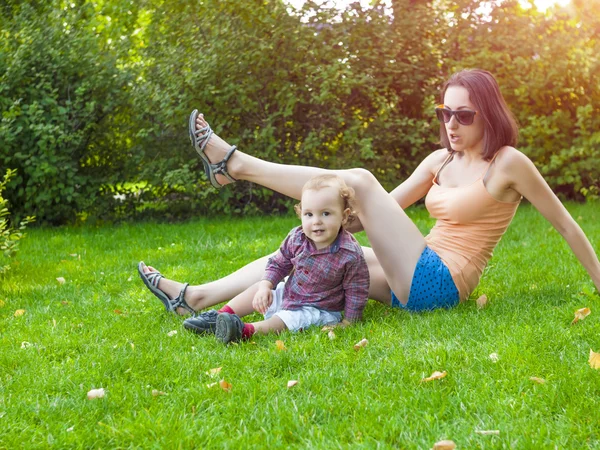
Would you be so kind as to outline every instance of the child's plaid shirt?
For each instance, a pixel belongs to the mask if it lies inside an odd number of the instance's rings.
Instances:
[[[352,321],[361,319],[363,310],[368,299],[369,274],[362,249],[351,233],[342,229],[333,243],[328,247],[317,250],[314,244],[303,232],[301,225],[290,232],[275,255],[269,259],[263,279],[272,282],[274,289],[285,276],[289,275],[283,294],[283,309],[292,310],[307,306],[335,312],[344,311],[345,320]]]

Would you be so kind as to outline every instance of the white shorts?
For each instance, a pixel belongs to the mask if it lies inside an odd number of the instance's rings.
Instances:
[[[273,302],[266,312],[263,318],[268,319],[274,316],[279,317],[290,331],[298,331],[314,325],[320,326],[339,323],[342,319],[342,312],[333,312],[322,310],[308,305],[296,310],[286,310],[282,309],[283,299],[283,295],[285,283],[281,281],[272,292]]]

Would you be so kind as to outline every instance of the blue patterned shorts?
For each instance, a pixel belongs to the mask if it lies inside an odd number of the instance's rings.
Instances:
[[[392,307],[395,307],[415,312],[422,311],[431,310],[439,308],[450,308],[456,306],[459,302],[459,293],[448,269],[439,256],[432,250],[426,246],[422,253],[416,266],[412,281],[409,295],[409,299],[406,305],[402,305],[392,290]]]

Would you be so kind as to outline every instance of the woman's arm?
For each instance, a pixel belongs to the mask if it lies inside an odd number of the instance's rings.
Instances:
[[[510,152],[506,152],[499,165],[502,171],[509,179],[512,188],[530,201],[533,205],[553,226],[565,239],[575,255],[587,271],[599,292],[600,292],[600,262],[591,244],[582,230],[550,188],[530,159],[522,153],[512,148]]]

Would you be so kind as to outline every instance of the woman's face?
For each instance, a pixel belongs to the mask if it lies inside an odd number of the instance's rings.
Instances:
[[[482,117],[479,111],[474,117],[473,123],[469,125],[460,124],[454,114],[449,122],[444,124],[451,147],[454,151],[463,152],[467,150],[473,150],[481,153],[483,149],[484,126]],[[461,86],[451,86],[446,91],[444,97],[444,105],[448,108],[454,111],[459,110],[465,110],[478,111],[472,103],[471,103],[467,89]]]

